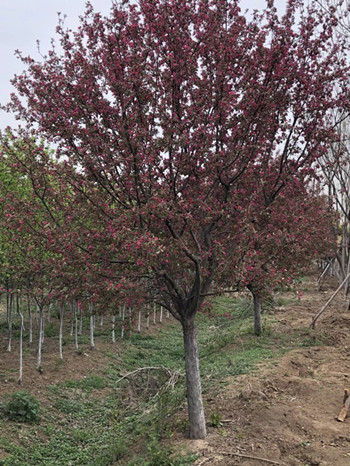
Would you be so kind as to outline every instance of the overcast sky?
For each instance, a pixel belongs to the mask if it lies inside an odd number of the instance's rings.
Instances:
[[[58,23],[57,11],[67,15],[65,23],[69,28],[75,29],[79,23],[78,17],[84,12],[86,0],[0,0],[0,104],[6,104],[9,100],[9,96],[13,89],[10,83],[12,77],[24,70],[23,64],[15,57],[14,52],[17,48],[25,54],[39,59],[36,41],[40,41],[42,53],[46,53],[50,46],[50,39],[55,36],[55,29]],[[108,15],[113,0],[90,0],[96,10]],[[8,125],[17,126],[16,122],[12,116],[0,110],[0,130]],[[241,4],[243,9],[263,8],[265,0],[243,0]],[[276,4],[283,5],[285,0],[277,0]]]

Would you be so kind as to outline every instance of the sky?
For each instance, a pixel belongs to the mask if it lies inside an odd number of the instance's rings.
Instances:
[[[25,56],[29,55],[35,59],[40,59],[37,48],[37,42],[39,39],[41,52],[45,54],[50,48],[50,40],[55,37],[55,30],[58,23],[58,12],[66,16],[65,24],[69,28],[76,29],[79,23],[79,15],[83,14],[85,7],[85,0],[0,0],[0,104],[5,105],[9,100],[10,93],[14,91],[10,81],[15,74],[20,74],[25,68],[19,59],[15,57],[14,51],[19,49]],[[107,15],[112,4],[112,0],[90,0],[95,10]],[[8,126],[16,127],[17,123],[12,115],[0,110],[0,130]],[[265,4],[264,0],[242,0],[241,5],[243,9],[261,9]],[[281,10],[284,0],[277,0],[276,4]]]

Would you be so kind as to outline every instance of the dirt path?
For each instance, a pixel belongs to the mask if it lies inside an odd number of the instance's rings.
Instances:
[[[316,331],[310,332],[309,340],[312,345],[322,338],[326,345],[303,347],[289,352],[273,365],[266,363],[253,375],[246,375],[234,378],[217,399],[215,409],[221,414],[223,421],[221,428],[212,428],[206,440],[188,443],[188,447],[202,455],[195,464],[220,466],[229,465],[254,466],[273,464],[285,465],[326,466],[350,466],[350,418],[343,423],[335,421],[341,409],[344,388],[350,388],[350,312],[345,312],[345,304],[342,294],[332,304],[318,323]],[[308,327],[312,317],[328,299],[336,285],[335,281],[324,286],[321,292],[316,291],[314,284],[311,280],[303,286],[303,297],[298,305],[288,305],[274,312],[275,325],[287,335],[297,329]]]

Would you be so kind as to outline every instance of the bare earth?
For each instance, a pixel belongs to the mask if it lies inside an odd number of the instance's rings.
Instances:
[[[277,361],[264,363],[252,374],[232,378],[228,386],[213,400],[205,400],[207,412],[213,409],[222,416],[222,428],[209,427],[208,437],[204,440],[191,441],[177,435],[170,441],[176,446],[185,445],[200,455],[195,465],[223,465],[262,466],[270,464],[298,466],[350,466],[350,417],[343,423],[337,422],[336,418],[341,410],[344,388],[350,388],[350,315],[341,292],[329,307],[319,321],[316,330],[310,333],[310,342],[322,339],[327,344],[320,346],[302,347],[287,353]],[[35,370],[36,348],[27,349],[24,358],[24,389],[28,389],[45,403],[45,397],[41,396],[45,387],[69,379],[79,379],[106,367],[109,359],[104,353],[112,348],[110,344],[99,342],[96,350],[84,350],[82,355],[75,354],[73,348],[65,348],[65,362],[61,366],[57,353],[57,342],[47,340],[43,356],[45,371],[40,376]],[[312,317],[328,299],[337,285],[336,279],[329,279],[319,292],[312,278],[301,287],[303,295],[300,303],[288,304],[274,311],[274,327],[288,335],[291,329],[308,328]],[[2,395],[18,389],[16,369],[18,355],[17,342],[14,342],[13,353],[3,351],[0,363],[0,387]],[[114,350],[118,355],[118,347],[114,345]],[[0,451],[0,459],[6,455]]]
[[[221,414],[223,421],[221,428],[212,428],[206,440],[190,441],[187,446],[201,455],[195,465],[230,465],[253,466],[273,464],[284,465],[327,466],[350,466],[350,417],[343,423],[336,421],[342,407],[344,388],[350,388],[350,337],[349,333],[350,315],[341,292],[318,321],[316,330],[310,333],[310,340],[320,338],[326,339],[326,346],[311,346],[291,351],[274,364],[262,365],[254,375],[245,375],[234,378],[227,389],[215,401],[215,407]],[[337,281],[331,280],[318,292],[312,280],[304,285],[302,300],[298,306],[287,306],[274,312],[275,324],[282,331],[288,333],[292,327],[297,329],[308,327],[312,317],[327,301],[337,285]]]

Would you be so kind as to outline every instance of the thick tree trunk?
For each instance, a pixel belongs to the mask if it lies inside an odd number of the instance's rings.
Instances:
[[[255,335],[260,336],[262,332],[261,313],[261,298],[259,293],[255,291],[252,285],[248,285],[247,287],[251,293],[253,297],[254,320],[254,331]]]
[[[193,439],[201,439],[206,437],[206,428],[201,389],[199,365],[199,358],[196,331],[193,317],[190,320],[185,318],[182,323],[184,338],[185,360],[186,381],[189,423],[189,436]]]

